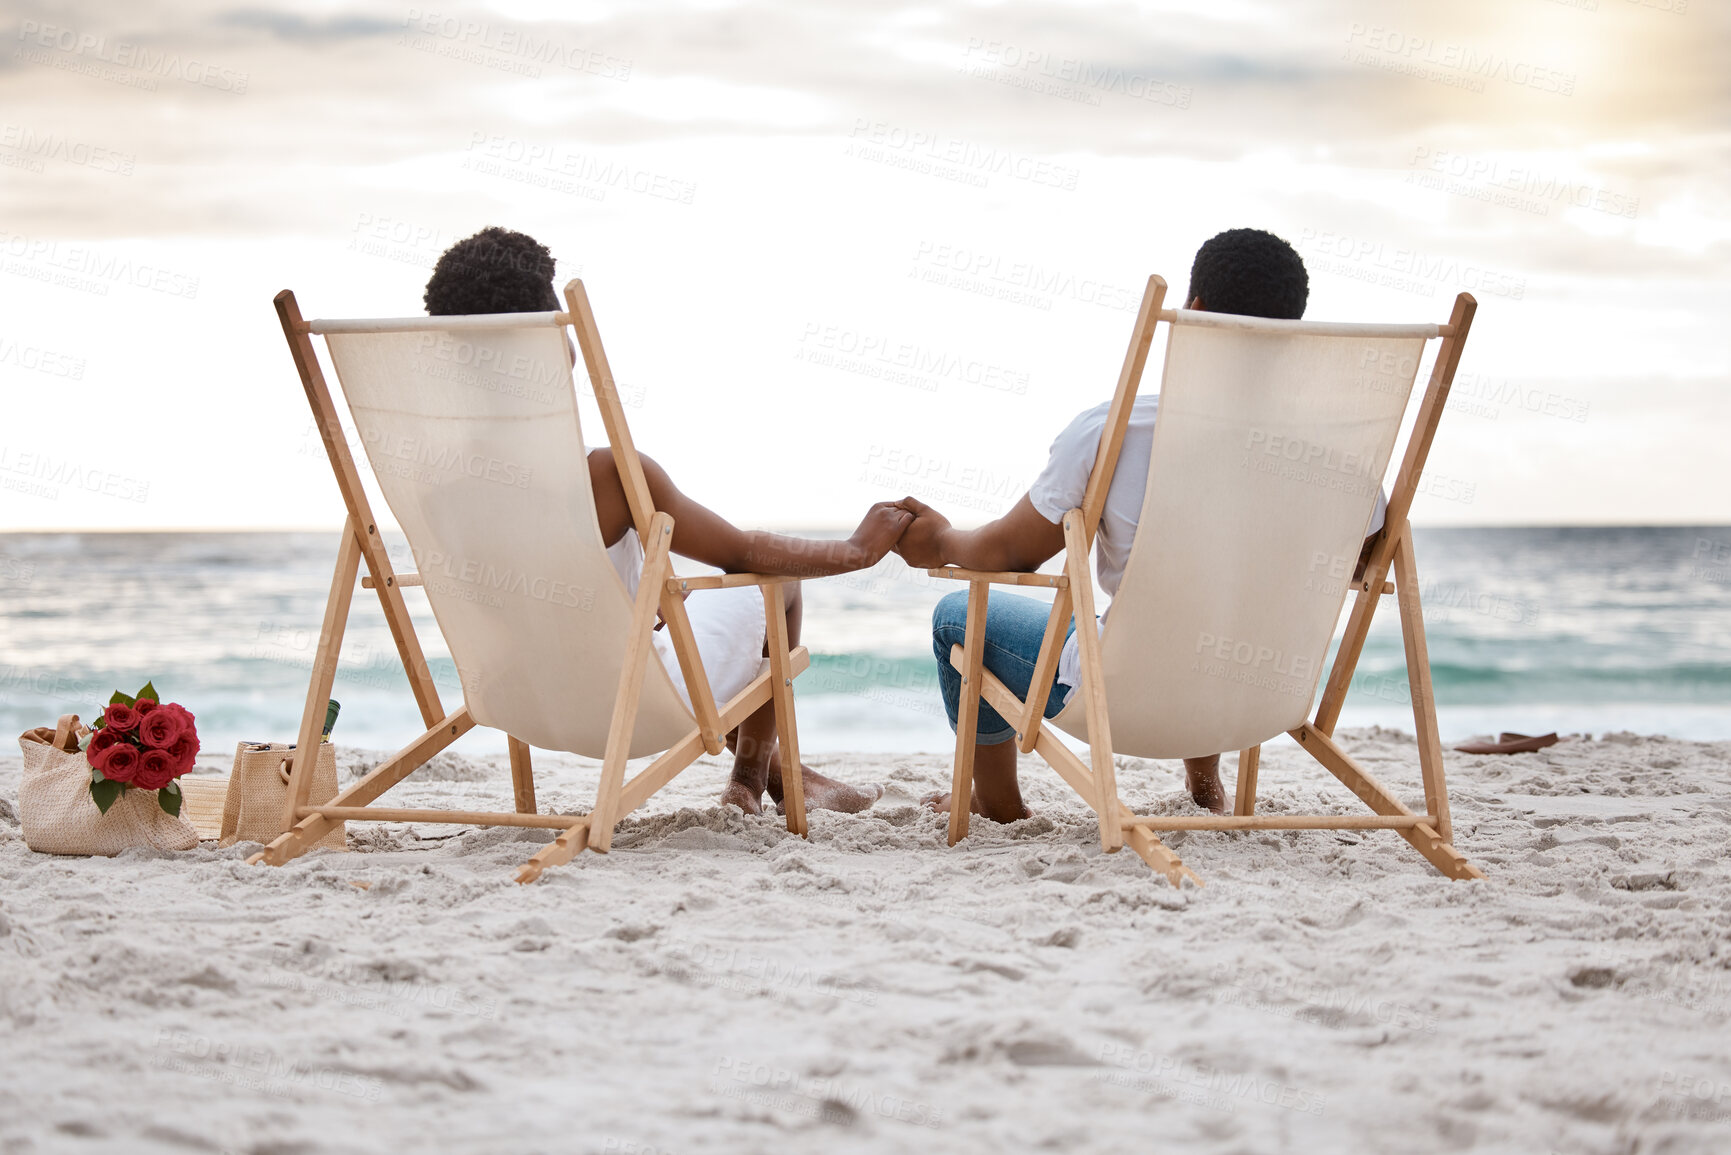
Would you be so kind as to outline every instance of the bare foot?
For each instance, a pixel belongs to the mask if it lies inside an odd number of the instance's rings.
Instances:
[[[1000,822],[1006,823],[1033,816],[1032,810],[1024,806],[1020,814],[999,816],[987,813],[976,791],[972,796],[970,809],[972,813]],[[946,791],[925,795],[921,800],[922,805],[935,812],[947,814],[950,809],[951,793]]]
[[[1218,754],[1207,758],[1185,760],[1187,789],[1198,806],[1217,814],[1226,814],[1226,794],[1219,776],[1219,761]]]
[[[722,794],[720,800],[722,805],[733,805],[750,815],[762,815],[761,794],[755,794],[746,786],[736,781],[729,781]]]
[[[877,784],[857,787],[829,778],[802,764],[802,785],[806,809],[820,809],[848,813],[858,813],[871,807],[884,794],[884,788]],[[769,788],[770,796],[776,801],[778,812],[786,812],[779,772],[780,766],[776,764]]]

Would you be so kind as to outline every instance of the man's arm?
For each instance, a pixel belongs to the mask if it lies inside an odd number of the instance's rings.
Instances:
[[[1006,515],[975,530],[956,530],[942,514],[909,496],[896,504],[914,515],[914,520],[907,526],[894,550],[912,567],[925,568],[949,565],[984,571],[1032,572],[1064,548],[1063,526],[1050,522],[1035,509],[1026,493]]]
[[[646,455],[639,456],[655,510],[668,513],[674,520],[673,552],[732,573],[751,572],[780,576],[820,577],[874,566],[889,550],[914,515],[890,502],[874,505],[851,537],[844,541],[802,538],[757,531],[744,531],[680,491],[663,468]],[[592,452],[588,461],[596,509],[604,540],[611,546],[632,526],[628,501],[610,449]]]

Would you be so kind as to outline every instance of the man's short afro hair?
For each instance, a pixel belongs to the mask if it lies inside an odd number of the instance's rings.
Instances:
[[[454,244],[441,255],[426,286],[424,301],[427,313],[434,316],[549,311],[561,308],[553,287],[555,260],[547,248],[528,235],[496,227],[489,227]]]
[[[1194,258],[1185,304],[1200,298],[1207,311],[1280,319],[1301,319],[1308,299],[1308,277],[1301,257],[1285,240],[1260,229],[1239,228],[1221,232],[1203,244]]]

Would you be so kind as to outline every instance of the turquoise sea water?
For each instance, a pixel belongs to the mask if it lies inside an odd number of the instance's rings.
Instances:
[[[1417,534],[1432,664],[1445,740],[1498,730],[1660,733],[1691,738],[1731,738],[1731,526],[1428,530]],[[335,554],[336,534],[29,534],[0,534],[0,721],[14,734],[72,711],[88,716],[117,688],[134,690],[147,678],[196,713],[207,750],[222,751],[241,739],[293,740]],[[870,572],[806,583],[805,640],[814,666],[798,683],[802,744],[808,751],[950,750],[952,741],[938,700],[928,630],[931,605],[955,586],[908,570],[894,557]],[[344,704],[337,739],[358,746],[396,748],[422,729],[374,595],[364,590],[356,597],[335,694]],[[1413,727],[1393,599],[1383,605],[1342,723]],[[455,672],[418,591],[407,594],[447,708],[461,700]],[[503,737],[482,730],[462,740],[471,752],[503,750]],[[407,550],[399,540],[392,551],[406,570]]]

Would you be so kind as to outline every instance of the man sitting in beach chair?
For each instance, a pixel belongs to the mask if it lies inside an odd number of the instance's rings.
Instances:
[[[940,513],[910,496],[897,503],[917,516],[894,549],[911,567],[926,568],[948,565],[983,571],[1032,571],[1065,548],[1063,515],[1081,505],[1111,407],[1109,400],[1078,415],[1052,443],[1049,460],[1028,491],[1005,516],[975,530],[955,530]],[[1301,319],[1308,297],[1308,278],[1301,258],[1285,241],[1263,230],[1233,229],[1210,238],[1195,255],[1187,297],[1189,309],[1280,319]],[[1148,480],[1158,394],[1142,394],[1135,399],[1117,468],[1109,487],[1096,538],[1098,580],[1109,596],[1117,593],[1129,557]],[[983,666],[1025,700],[1050,614],[1050,603],[993,590],[988,601]],[[1019,790],[1014,728],[984,701],[980,704],[971,811],[1002,823],[1029,816]],[[961,678],[950,661],[951,647],[963,643],[969,594],[962,590],[942,598],[933,614],[933,646],[951,729],[957,726]],[[1219,754],[1185,759],[1187,788],[1198,806],[1224,814],[1227,798],[1219,777]],[[1073,620],[1043,713],[1048,720],[1058,714],[1081,679],[1079,649]],[[1359,569],[1383,524],[1386,501],[1379,493]],[[923,800],[933,809],[947,811],[951,800],[946,792]]]
[[[675,519],[671,551],[726,571],[773,575],[828,576],[873,566],[887,553],[913,515],[890,503],[874,505],[847,541],[805,539],[741,529],[682,493],[663,469],[646,454],[639,454],[654,507]],[[526,234],[491,227],[453,245],[440,258],[424,292],[426,311],[434,316],[557,311],[562,307],[553,287],[555,261],[548,249]],[[756,677],[766,651],[765,602],[755,586],[694,591],[685,600],[703,665],[717,700],[727,702]],[[765,791],[777,805],[782,801],[782,776],[772,698],[727,737],[736,762],[720,801],[760,815]],[[644,554],[633,525],[625,488],[609,448],[591,449],[587,461],[599,522],[611,561],[628,590],[635,595]],[[882,795],[882,786],[859,789],[801,767],[806,806],[849,812],[865,810]],[[785,585],[788,645],[798,646],[803,603],[798,582]],[[687,695],[672,643],[658,625],[654,645],[682,698]]]

